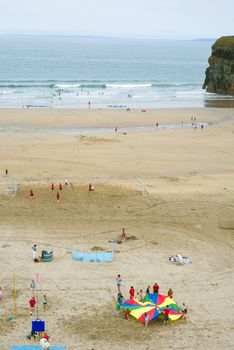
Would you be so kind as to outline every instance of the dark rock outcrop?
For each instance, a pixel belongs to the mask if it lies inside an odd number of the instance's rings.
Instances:
[[[234,36],[224,36],[219,39],[213,44],[212,49],[212,54],[208,60],[209,66],[206,70],[206,77],[203,85],[203,89],[206,89],[207,92],[210,92],[225,95],[229,95],[234,96]]]

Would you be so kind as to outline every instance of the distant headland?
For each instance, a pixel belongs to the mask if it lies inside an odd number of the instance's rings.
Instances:
[[[212,53],[208,60],[209,66],[206,70],[206,77],[203,85],[203,89],[206,89],[207,92],[217,93],[217,94],[234,96],[234,36],[223,36],[214,43],[212,47]]]

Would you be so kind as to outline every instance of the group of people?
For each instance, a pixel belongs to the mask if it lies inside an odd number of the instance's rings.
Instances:
[[[37,339],[39,336],[40,340],[39,343],[42,349],[43,350],[50,350],[50,345],[49,340],[50,338],[48,334],[44,332],[38,332],[32,331],[27,335],[27,339],[31,340],[30,339],[32,338]]]
[[[144,299],[147,294],[158,294],[160,288],[159,283],[155,282],[152,287],[148,286],[145,291],[145,292],[141,289],[136,294],[133,286],[130,287],[129,292],[129,298],[138,300],[139,302],[143,302]],[[120,274],[118,274],[116,280],[117,290],[118,288],[117,301],[116,308],[117,312],[120,312],[122,308],[124,302],[124,298],[121,289],[122,283],[122,279]],[[168,323],[170,310],[168,305],[163,309],[158,308],[159,313],[163,314],[164,321],[164,325],[165,327]],[[150,318],[149,316],[146,312],[144,315],[144,321],[145,327],[148,327],[148,322],[149,324]],[[128,321],[131,310],[127,309],[128,310],[125,310],[123,314],[123,318]],[[183,303],[181,309],[182,314],[187,314],[187,308],[185,304],[186,303]],[[173,291],[170,287],[167,293],[167,297],[172,299],[173,297]]]
[[[34,314],[33,313],[33,311],[37,303],[35,296],[36,284],[34,279],[32,279],[30,284],[31,296],[30,301],[29,299],[30,315]],[[44,313],[45,312],[47,308],[47,297],[44,293],[42,303]]]
[[[49,255],[53,257],[53,250],[48,251],[44,249],[44,250],[41,251],[41,256],[37,256],[37,246],[35,243],[32,247],[32,258],[33,262],[38,263],[36,262],[45,261],[46,257],[47,256]]]
[[[57,201],[59,201],[61,198],[61,194],[60,194],[63,189],[63,185],[61,181],[58,185],[58,190],[56,194]],[[89,192],[94,191],[94,185],[91,183],[89,183],[88,188]],[[34,197],[34,190],[32,189],[29,190],[29,195],[30,197]],[[51,191],[54,191],[55,189],[55,185],[52,181],[50,188],[51,186]],[[68,186],[68,180],[66,177],[64,184],[66,186]]]
[[[33,296],[32,296],[29,301],[30,312],[30,316],[34,315],[33,314],[33,312],[37,303],[36,298]],[[47,307],[47,297],[44,293],[42,303],[44,313],[46,311]]]
[[[135,293],[135,290],[133,286],[130,287],[129,293],[129,297],[131,298],[135,298],[139,301],[143,301],[145,295],[152,293],[154,294],[158,294],[159,292],[159,287],[158,283],[155,282],[153,286],[152,287],[150,286],[147,287],[145,293],[141,288],[139,292]],[[122,295],[121,290],[122,281],[121,276],[122,275],[118,274],[116,279],[116,283],[118,291],[118,296],[121,295]],[[166,295],[170,298],[173,298],[173,291],[170,287]]]
[[[57,191],[56,196],[57,200],[61,199],[60,198],[60,191],[62,191],[63,189],[63,185],[61,181],[58,185],[58,189],[59,191]],[[34,191],[31,187],[29,190],[29,195],[30,197],[34,197],[35,193],[34,195]],[[53,182],[51,184],[51,191],[54,191],[55,190],[55,186]],[[64,182],[64,185],[67,186],[68,186],[68,179],[66,178]]]
[[[60,191],[64,190],[63,189],[63,185],[61,181],[58,186],[59,191],[57,191],[56,196],[57,201],[61,200],[60,199]],[[51,184],[51,191],[54,191],[55,190],[55,186],[53,182]],[[64,184],[66,186],[68,186],[68,180],[66,177]]]

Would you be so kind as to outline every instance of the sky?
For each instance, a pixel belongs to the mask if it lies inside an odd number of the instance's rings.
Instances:
[[[215,38],[225,35],[234,35],[234,0],[4,0],[0,0],[0,35],[5,34],[44,34],[85,35],[152,38],[183,39],[208,38]]]

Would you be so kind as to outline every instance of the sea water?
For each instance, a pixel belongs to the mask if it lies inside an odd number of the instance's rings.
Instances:
[[[150,108],[173,107],[203,107],[207,100],[217,99],[217,95],[206,93],[202,88],[206,69],[211,51],[212,41],[187,41],[165,40],[110,38],[67,36],[30,36],[0,36],[0,107],[17,107],[78,108]]]

